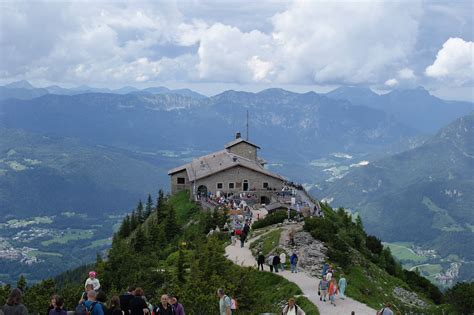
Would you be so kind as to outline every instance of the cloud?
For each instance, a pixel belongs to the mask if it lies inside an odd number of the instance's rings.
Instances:
[[[397,86],[399,83],[397,79],[393,78],[392,79],[388,79],[384,84],[388,87],[392,88]]]
[[[243,6],[239,3],[213,0],[194,1],[84,2],[55,2],[45,1],[23,2],[6,0],[0,3],[0,76],[3,81],[19,79],[73,85],[85,84],[107,86],[134,84],[164,84],[171,82],[287,85],[334,85],[347,84],[384,85],[389,88],[427,83],[434,78],[466,84],[468,67],[445,61],[444,55],[454,56],[454,49],[446,42],[432,65],[427,68],[426,58],[433,58],[448,33],[462,37],[452,22],[453,18],[466,13],[455,5],[447,6],[416,0],[408,5],[404,2],[368,0],[354,1],[303,0],[285,1],[264,0]],[[470,25],[470,19],[463,15],[461,19]],[[443,32],[443,36],[434,35],[432,30]],[[429,18],[434,11],[437,15],[435,20]],[[416,76],[426,69],[426,76]],[[471,38],[463,37],[469,45]],[[446,7],[453,8],[445,15]],[[417,46],[421,41],[423,50]]]
[[[437,79],[452,85],[458,86],[474,82],[474,43],[471,41],[466,41],[461,38],[449,38],[443,45],[443,46],[438,52],[435,60],[432,65],[428,66],[425,71],[426,76]]]
[[[283,68],[278,77],[279,81],[305,81],[309,83],[348,83],[352,84],[376,82],[380,80],[382,75],[408,58],[415,44],[418,30],[418,20],[422,12],[420,2],[415,1],[409,7],[402,3],[375,1],[350,2],[326,1],[296,1],[289,9],[273,18],[274,27],[273,36],[280,54],[279,58]]]
[[[416,77],[413,70],[409,68],[404,68],[398,71],[398,77],[401,79],[408,80],[412,80],[416,78]]]

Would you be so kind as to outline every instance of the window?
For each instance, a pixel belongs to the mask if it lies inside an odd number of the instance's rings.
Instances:
[[[228,186],[229,189],[234,189],[235,188],[235,184],[232,182],[233,183],[229,183]]]
[[[182,177],[178,177],[177,180],[177,184],[185,184],[185,178]]]
[[[222,189],[223,187],[223,183],[217,183],[217,189]]]
[[[263,184],[263,188],[267,189],[269,186],[268,182],[264,182]]]

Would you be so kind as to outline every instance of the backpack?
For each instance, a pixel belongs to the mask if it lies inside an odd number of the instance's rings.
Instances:
[[[93,310],[95,306],[98,302],[93,302],[88,309],[87,307],[86,309],[86,313],[84,314],[88,315],[91,315]]]
[[[78,304],[75,309],[75,315],[86,315],[87,309],[84,302],[79,304]]]

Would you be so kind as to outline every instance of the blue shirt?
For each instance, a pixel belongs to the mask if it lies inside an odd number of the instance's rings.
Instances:
[[[104,313],[102,308],[99,302],[93,302],[88,300],[84,302],[85,305],[88,310],[91,308],[92,303],[95,303],[95,305],[92,310],[91,315],[104,315]]]

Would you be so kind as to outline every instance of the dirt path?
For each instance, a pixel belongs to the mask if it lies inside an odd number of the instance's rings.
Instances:
[[[361,303],[346,297],[345,301],[336,297],[336,302],[337,306],[333,306],[328,302],[321,302],[317,293],[317,287],[319,283],[319,279],[311,276],[305,272],[292,273],[288,271],[284,271],[277,274],[298,285],[306,297],[317,306],[321,315],[350,315],[352,310],[357,315],[372,315],[376,313],[375,310]],[[242,249],[240,246],[240,242],[237,242],[235,246],[228,245],[225,250],[227,258],[238,265],[243,266],[257,267],[257,263],[249,248],[250,244],[255,241],[266,233],[264,233],[248,241]]]

